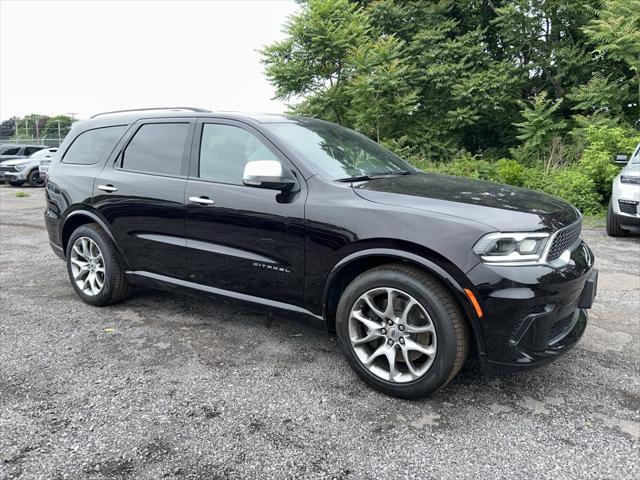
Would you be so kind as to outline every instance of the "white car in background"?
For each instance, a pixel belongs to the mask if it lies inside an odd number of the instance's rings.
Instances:
[[[26,182],[33,187],[44,186],[44,179],[40,177],[39,171],[41,160],[51,160],[57,151],[57,148],[44,148],[25,158],[21,158],[3,161],[0,165],[0,182],[8,181],[11,186],[20,186]]]
[[[640,233],[640,145],[639,143],[630,159],[625,155],[617,155],[615,159],[616,163],[625,165],[621,172],[613,181],[612,194],[607,214],[606,228],[608,235],[618,237],[627,235],[630,233]]]

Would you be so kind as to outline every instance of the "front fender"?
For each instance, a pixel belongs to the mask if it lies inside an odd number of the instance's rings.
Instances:
[[[353,262],[372,257],[395,259],[411,263],[424,269],[443,282],[447,288],[451,291],[466,315],[472,328],[479,352],[482,356],[486,351],[484,337],[479,318],[477,314],[465,292],[465,288],[474,290],[473,284],[460,272],[455,276],[433,260],[410,252],[388,248],[372,248],[355,252],[341,259],[333,268],[327,278],[323,293],[323,317],[328,320],[329,296],[334,283],[344,269]]]

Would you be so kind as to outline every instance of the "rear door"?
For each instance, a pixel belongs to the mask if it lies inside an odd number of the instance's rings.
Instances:
[[[307,191],[305,182],[293,166],[260,132],[240,122],[220,120],[198,121],[192,156],[192,168],[185,196],[187,208],[187,223],[186,227],[190,281],[230,291],[296,305],[302,305],[304,270],[304,207]],[[277,160],[296,175],[301,187],[299,192],[289,193],[244,186],[242,180],[245,163],[252,160]],[[198,203],[199,199],[209,202]]]
[[[111,225],[115,236],[131,270],[147,272],[177,278],[185,278],[187,261],[185,245],[185,211],[184,198],[190,149],[195,122],[190,118],[139,120],[131,129],[101,173],[97,176],[94,186],[94,205]]]

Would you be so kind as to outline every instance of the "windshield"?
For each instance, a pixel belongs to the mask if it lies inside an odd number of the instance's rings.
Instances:
[[[389,175],[416,171],[414,167],[368,138],[350,129],[326,122],[310,119],[301,119],[295,123],[277,123],[265,125],[268,129],[294,149],[302,157],[314,165],[325,176],[333,180],[362,176],[370,176]]]
[[[42,149],[32,154],[27,158],[32,159],[44,158],[50,156],[52,157],[57,149]]]

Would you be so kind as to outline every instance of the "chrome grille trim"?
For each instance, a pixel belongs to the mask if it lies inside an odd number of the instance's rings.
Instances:
[[[549,246],[547,251],[545,261],[552,261],[558,259],[566,249],[575,244],[581,238],[582,218],[580,219],[572,224],[571,224],[556,231],[551,237],[549,241]]]

